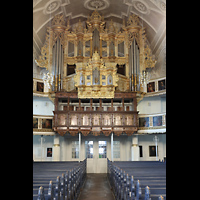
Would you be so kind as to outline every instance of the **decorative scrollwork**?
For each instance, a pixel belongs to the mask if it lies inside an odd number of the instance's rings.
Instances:
[[[134,14],[133,14],[129,16],[127,23],[128,26],[138,26],[139,24],[139,16]]]
[[[86,9],[94,10],[98,8],[98,10],[102,10],[109,7],[110,4],[108,0],[85,0],[84,5],[84,7],[88,8]]]
[[[65,25],[65,23],[63,14],[59,14],[61,15],[56,15],[53,19],[52,24],[55,25]]]

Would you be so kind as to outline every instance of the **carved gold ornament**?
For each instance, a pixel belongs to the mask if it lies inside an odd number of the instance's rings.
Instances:
[[[131,90],[131,85],[137,88],[137,92],[145,92],[145,91],[142,85],[138,86],[139,80],[139,75],[148,68],[154,68],[156,61],[148,44],[145,29],[146,28],[141,26],[140,17],[134,14],[130,15],[127,21],[124,19],[121,27],[117,26],[115,22],[111,19],[111,21],[105,21],[103,16],[95,9],[92,14],[88,16],[86,21],[80,21],[75,25],[71,26],[69,17],[66,21],[66,27],[64,17],[62,14],[55,15],[52,21],[52,26],[47,28],[46,38],[44,46],[41,49],[41,54],[38,59],[35,60],[38,66],[42,68],[46,68],[51,75],[53,67],[53,48],[58,38],[63,51],[62,65],[59,70],[60,74],[55,75],[59,76],[63,91],[69,92],[78,90],[78,98],[114,98],[114,93],[116,90],[122,92],[127,92]],[[131,74],[131,68],[130,59],[131,61],[130,49],[134,40],[139,50],[137,55],[139,68],[136,75]],[[67,64],[71,65],[76,64],[75,73],[67,75]],[[125,71],[122,76],[117,70],[117,65],[121,64],[125,65]],[[98,30],[98,39],[97,48],[94,44],[95,39],[93,31]],[[136,4],[142,9],[144,9],[143,4]],[[88,0],[87,2],[92,2],[93,6],[96,1],[92,1]],[[103,0],[99,0],[99,5],[105,1]],[[59,56],[57,60],[61,60]],[[87,77],[91,77],[88,80]]]
[[[116,72],[117,72],[116,64],[114,63],[104,63],[102,59],[100,59],[98,52],[94,52],[93,56],[92,57],[89,61],[85,67],[82,63],[78,63],[77,66],[76,71],[76,75],[74,76],[75,86],[78,87],[78,98],[114,98],[115,87],[117,87],[118,86],[117,81],[119,80],[118,76]],[[85,81],[86,79],[85,84],[81,84],[83,83],[78,80],[80,80],[83,75]]]

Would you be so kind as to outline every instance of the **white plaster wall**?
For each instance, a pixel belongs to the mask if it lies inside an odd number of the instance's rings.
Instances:
[[[33,115],[53,115],[54,105],[49,99],[50,98],[45,97],[41,97],[33,96]]]
[[[139,160],[142,161],[156,161],[156,157],[150,157],[149,154],[149,146],[151,146],[155,145],[155,141],[154,143],[153,138],[156,136],[154,134],[150,135],[139,135],[138,138],[138,145],[143,147],[143,157],[139,157]],[[158,134],[157,137],[159,138],[159,142],[157,143],[158,147],[158,159],[163,160],[164,160],[164,157],[166,157],[166,134]]]
[[[166,98],[161,98],[161,112],[166,112]]]
[[[54,136],[43,136],[44,140],[43,139],[42,152],[41,149],[41,135],[33,135],[33,160],[36,161],[41,161],[41,158],[43,162],[44,161],[52,161],[52,157],[47,157],[47,148],[52,148],[53,150],[53,144]],[[42,159],[41,157],[41,152],[42,153]]]
[[[77,136],[73,137],[65,137],[60,136],[59,138],[60,146],[60,161],[77,161],[80,159],[72,159],[72,141],[78,141],[78,137]],[[131,137],[125,136],[120,137],[114,136],[114,140],[120,141],[120,159],[114,159],[114,161],[122,161],[131,160]],[[85,159],[85,141],[93,140],[100,141],[107,141],[107,156],[110,160],[111,158],[111,136],[105,137],[107,136],[100,136],[96,137],[92,136],[88,136],[86,137],[82,136],[81,139],[81,148],[80,155],[81,160]],[[33,135],[33,160],[37,161],[41,161],[41,136],[39,135]],[[52,147],[53,149],[54,136],[43,136],[44,139],[42,147],[43,151],[42,157],[42,161],[50,161],[53,159],[46,156],[48,147]]]
[[[71,136],[64,137],[60,136],[59,138],[60,146],[60,161],[77,161],[80,159],[72,159],[72,141],[78,140],[78,136],[73,137]],[[131,159],[131,150],[132,136],[121,136],[119,137],[114,135],[114,141],[120,141],[120,158],[116,160],[114,157],[114,161],[130,161]],[[157,157],[149,157],[149,146],[154,145],[156,143],[152,140],[155,135],[151,134],[153,135],[138,135],[138,145],[143,147],[143,157],[139,157],[140,162],[141,161],[155,161]],[[107,158],[111,159],[111,136],[105,137],[107,136],[86,136],[88,137],[81,136],[81,148],[80,155],[81,160],[85,159],[85,141],[93,140],[100,141],[107,141]],[[33,135],[33,160],[37,161],[41,161],[41,141],[40,143],[41,136],[39,135]],[[158,144],[158,159],[163,160],[166,155],[166,134],[158,134],[159,141]],[[49,158],[45,155],[47,155],[47,150],[48,146],[53,148],[54,136],[42,136],[45,140],[42,147],[43,151],[42,157],[42,161],[52,161],[52,158]]]
[[[138,104],[137,109],[139,112],[139,114],[150,114],[157,113],[166,112],[166,99],[165,97],[155,96],[153,97],[144,97]]]
[[[76,136],[70,136],[72,137],[66,136],[68,137],[62,136],[64,137],[60,136],[60,151],[61,161],[79,161],[79,158],[72,158],[72,141],[79,141],[78,135]],[[81,160],[85,159],[85,158],[81,156]],[[81,148],[82,150],[82,146],[81,144]],[[82,155],[82,152],[81,153]]]
[[[131,144],[132,138],[127,136],[121,136],[119,137],[114,135],[114,141],[120,141],[120,158],[118,159],[114,158],[114,161],[130,161],[131,159]],[[78,136],[74,137],[67,137],[63,136],[65,137],[60,137],[61,157],[61,161],[68,161],[77,160],[77,161],[80,159],[72,159],[72,141],[78,141]],[[80,156],[81,160],[85,159],[85,141],[107,141],[107,158],[111,159],[111,136],[96,136],[98,137],[93,136],[89,136],[85,137],[86,136],[81,136],[81,147]]]

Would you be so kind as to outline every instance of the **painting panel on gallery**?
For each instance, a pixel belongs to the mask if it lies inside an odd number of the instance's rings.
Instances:
[[[162,116],[154,116],[153,119],[153,126],[162,126]]]
[[[149,127],[149,117],[141,117],[143,118],[139,118],[139,127]]]
[[[33,128],[38,128],[38,118],[33,118]]]
[[[42,128],[45,128],[52,129],[52,119],[42,119]]]
[[[37,91],[40,92],[44,92],[44,83],[38,82],[37,83]]]
[[[163,90],[166,89],[165,79],[158,81],[158,88],[159,90]]]
[[[155,82],[149,82],[151,83],[147,84],[147,92],[155,92]]]

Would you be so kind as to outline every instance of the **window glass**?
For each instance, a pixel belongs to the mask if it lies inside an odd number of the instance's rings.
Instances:
[[[93,158],[93,141],[85,141],[85,146],[86,152],[85,150],[86,154],[86,158]]]
[[[79,158],[79,141],[72,141],[72,158]]]
[[[105,141],[99,141],[99,158],[106,158],[107,156],[107,142]]]
[[[113,141],[113,158],[120,158],[120,141]]]

